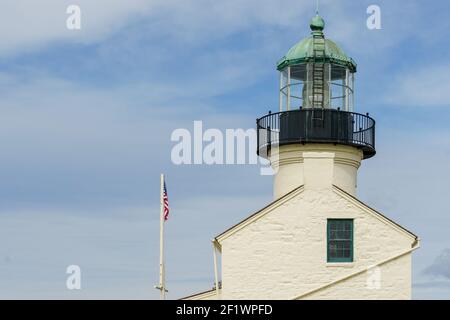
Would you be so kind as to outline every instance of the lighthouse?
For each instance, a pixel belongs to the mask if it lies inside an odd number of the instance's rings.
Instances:
[[[214,276],[214,289],[184,297],[190,299],[411,299],[411,286],[412,254],[419,246],[419,238],[415,234],[357,198],[357,175],[362,162],[375,156],[375,121],[369,114],[359,112],[354,103],[356,64],[336,43],[324,36],[325,20],[317,14],[310,22],[310,35],[293,46],[276,65],[279,76],[279,107],[277,112],[270,112],[256,120],[258,134],[257,151],[258,155],[269,160],[274,171],[273,201],[213,238]]]
[[[357,183],[357,172],[362,160],[375,156],[375,121],[367,114],[356,113],[354,105],[354,84],[357,67],[355,62],[350,58],[331,40],[324,37],[325,22],[318,14],[310,22],[311,36],[301,41],[290,49],[277,65],[280,76],[279,105],[279,112],[266,115],[257,120],[258,138],[258,154],[269,159],[275,171],[274,192],[275,199],[296,187],[303,184],[307,178],[314,184],[330,184],[326,180],[332,179],[332,183],[355,196]],[[324,168],[326,159],[333,159],[333,168]],[[311,167],[305,171],[305,160]],[[319,155],[321,160],[314,161]]]

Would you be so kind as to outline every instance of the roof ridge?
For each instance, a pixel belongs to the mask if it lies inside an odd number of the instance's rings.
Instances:
[[[353,195],[334,184],[333,183],[333,187],[339,191],[357,202],[365,207],[369,209],[381,217],[387,220],[395,225],[404,231],[412,236],[417,240],[420,238],[417,235],[401,225],[385,215],[365,203]]]

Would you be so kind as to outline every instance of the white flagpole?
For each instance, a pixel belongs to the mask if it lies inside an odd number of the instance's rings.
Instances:
[[[160,203],[160,265],[159,280],[159,284],[160,296],[161,300],[164,300],[166,291],[165,284],[165,278],[164,255],[164,198],[164,176],[165,175],[161,174]]]
[[[217,266],[216,243],[216,239],[212,240],[213,251],[214,267],[215,282],[215,286],[216,296],[217,300],[219,300],[219,289],[218,272]]]

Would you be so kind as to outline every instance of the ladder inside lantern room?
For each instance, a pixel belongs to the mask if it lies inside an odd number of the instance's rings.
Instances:
[[[313,82],[312,87],[312,94],[313,98],[312,105],[313,108],[312,113],[312,120],[319,120],[323,121],[324,117],[325,97],[324,98],[325,90],[325,39],[321,36],[313,36],[313,66],[312,71],[313,73],[312,78]]]

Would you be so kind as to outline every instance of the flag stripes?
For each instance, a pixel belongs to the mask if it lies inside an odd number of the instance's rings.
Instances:
[[[166,185],[166,184],[164,181],[163,196],[164,214],[164,221],[167,221],[168,219],[169,214],[170,210],[169,211],[168,197]]]

